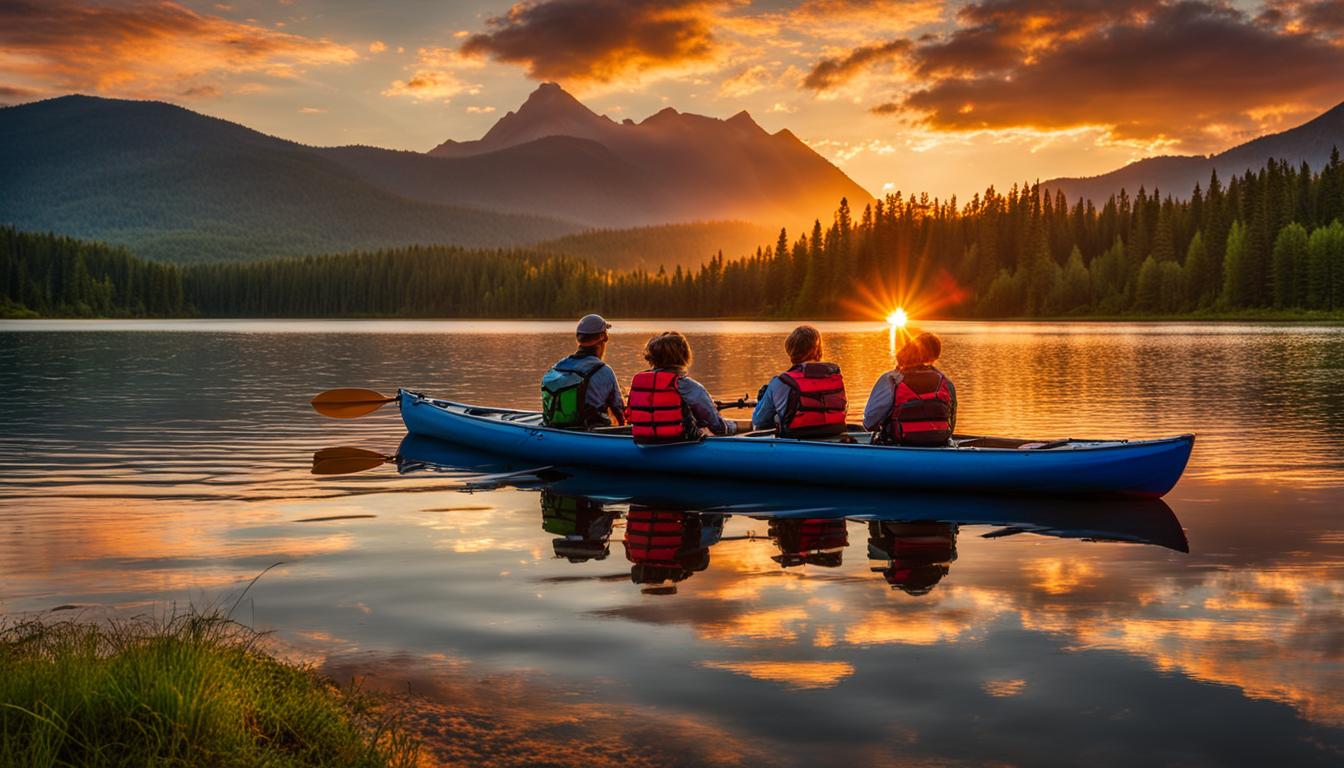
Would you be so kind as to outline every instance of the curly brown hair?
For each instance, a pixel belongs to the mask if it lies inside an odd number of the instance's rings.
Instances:
[[[687,339],[677,331],[666,331],[655,336],[647,342],[644,351],[644,358],[653,368],[688,368],[692,359],[692,353]]]

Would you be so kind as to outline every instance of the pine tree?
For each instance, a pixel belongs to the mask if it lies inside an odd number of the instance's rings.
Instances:
[[[1299,287],[1305,287],[1305,281],[1301,280],[1300,274],[1306,266],[1308,242],[1308,233],[1302,225],[1293,222],[1282,229],[1275,241],[1272,254],[1272,275],[1273,303],[1276,308],[1300,307],[1306,296],[1299,294]]]
[[[1223,275],[1224,281],[1221,302],[1230,307],[1246,307],[1251,299],[1248,286],[1252,279],[1247,258],[1247,241],[1246,232],[1240,221],[1234,221],[1228,235],[1225,251]]]
[[[1184,269],[1186,275],[1187,303],[1193,308],[1204,308],[1212,305],[1217,295],[1217,284],[1211,256],[1204,244],[1202,233],[1197,231],[1191,241],[1186,254]]]
[[[1053,302],[1058,313],[1067,314],[1085,310],[1091,303],[1091,279],[1088,271],[1083,262],[1081,250],[1074,245],[1064,268],[1059,288],[1059,295]]]
[[[1145,259],[1138,273],[1135,297],[1135,307],[1141,311],[1152,312],[1161,310],[1161,277],[1158,262],[1151,254]]]

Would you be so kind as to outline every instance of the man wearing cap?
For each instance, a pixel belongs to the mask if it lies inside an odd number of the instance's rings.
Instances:
[[[543,376],[541,381],[543,418],[547,426],[574,429],[589,429],[602,426],[625,423],[623,399],[614,371],[603,360],[608,341],[607,331],[613,326],[597,313],[583,316],[576,327],[577,351],[559,361]]]

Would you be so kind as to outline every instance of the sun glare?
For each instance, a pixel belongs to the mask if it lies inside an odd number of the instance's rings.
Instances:
[[[906,311],[902,308],[898,308],[888,314],[886,320],[888,324],[895,328],[905,328],[908,318]]]

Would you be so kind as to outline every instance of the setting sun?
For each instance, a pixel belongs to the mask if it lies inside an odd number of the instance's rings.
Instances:
[[[887,315],[886,320],[888,324],[896,328],[905,328],[908,318],[906,311],[902,308],[898,308]]]

